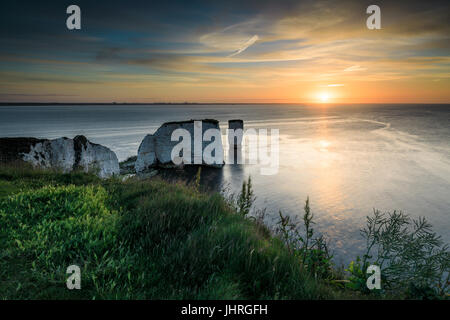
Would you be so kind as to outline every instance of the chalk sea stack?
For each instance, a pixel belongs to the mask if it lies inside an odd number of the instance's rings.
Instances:
[[[184,129],[189,132],[191,139],[191,163],[187,163],[183,162],[182,165],[194,164],[194,143],[195,129],[203,137],[205,132],[210,129],[215,129],[220,131],[219,122],[213,119],[205,119],[201,120],[194,120],[172,122],[168,122],[159,127],[154,134],[149,134],[144,138],[139,147],[135,167],[136,173],[144,172],[156,167],[167,168],[178,167],[172,160],[172,150],[181,141],[171,141],[172,133],[178,129]],[[216,157],[209,159],[208,153],[203,152],[207,146],[211,144],[211,141],[202,141],[202,152],[203,156],[200,164],[204,166],[208,166],[220,168],[224,165],[223,158],[223,148],[221,138],[217,142],[220,146],[221,157]],[[195,128],[195,126],[200,124],[201,121],[201,127]]]
[[[104,178],[119,174],[119,163],[116,154],[108,148],[104,146],[90,142],[85,136],[80,135],[72,139],[64,137],[55,139],[19,138],[0,138],[0,162],[5,163],[17,162],[23,161],[31,164],[35,167],[60,169],[64,172],[68,172],[80,169],[86,172],[93,172]]]
[[[229,143],[230,147],[232,146],[235,148],[241,147],[243,134],[244,125],[244,121],[239,119],[235,119],[233,120],[229,120],[228,123],[228,129],[234,131],[234,134],[229,133],[228,138]],[[241,132],[237,131],[241,129]]]

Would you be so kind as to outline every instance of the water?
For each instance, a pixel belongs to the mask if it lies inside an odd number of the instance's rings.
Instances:
[[[414,217],[425,216],[433,225],[435,230],[449,244],[450,236],[450,105],[356,105],[348,106],[262,105],[204,105],[94,106],[42,106],[0,107],[0,136],[30,136],[42,138],[71,137],[80,134],[86,135],[91,141],[107,146],[117,153],[120,161],[136,153],[141,141],[146,134],[154,132],[163,122],[190,119],[213,118],[219,120],[222,129],[226,129],[228,120],[239,118],[245,120],[245,128],[272,128],[280,130],[280,166],[278,174],[271,176],[262,176],[258,165],[227,165],[221,170],[214,172],[211,183],[219,190],[226,186],[233,191],[238,191],[243,180],[251,174],[257,199],[256,207],[267,208],[269,224],[280,210],[289,215],[301,215],[305,199],[309,195],[316,222],[315,230],[328,236],[337,261],[346,263],[362,250],[363,243],[358,230],[364,226],[366,216],[372,213],[374,207],[383,211],[399,209]]]

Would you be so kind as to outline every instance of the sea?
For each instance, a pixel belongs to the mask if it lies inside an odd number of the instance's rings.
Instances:
[[[143,138],[152,133],[164,122],[194,119],[217,119],[224,135],[230,119],[244,119],[244,130],[279,130],[278,166],[275,174],[265,175],[261,173],[262,163],[227,164],[221,169],[210,170],[207,180],[208,188],[228,194],[239,193],[243,181],[251,177],[256,198],[254,208],[266,211],[266,224],[273,226],[277,220],[279,212],[301,220],[305,201],[308,196],[314,217],[314,232],[327,238],[336,263],[346,264],[364,251],[365,242],[359,231],[365,226],[367,217],[377,210],[384,212],[402,211],[413,218],[424,217],[433,225],[433,230],[442,237],[444,243],[450,243],[450,105],[416,104],[288,105],[283,104],[231,105],[170,105],[68,105],[0,106],[0,137],[32,137],[43,138],[72,137],[83,134],[91,141],[106,146],[113,150],[121,161],[135,155]]]

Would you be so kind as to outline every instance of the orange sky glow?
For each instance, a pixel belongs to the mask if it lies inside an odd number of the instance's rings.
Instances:
[[[7,31],[2,33],[2,41],[5,45],[0,51],[0,102],[120,102],[153,103],[158,102],[247,103],[450,103],[450,45],[447,6],[416,7],[411,5],[381,4],[382,29],[370,31],[366,26],[366,5],[353,1],[301,1],[289,7],[264,7],[238,14],[213,7],[201,11],[188,7],[183,12],[194,12],[184,17],[187,21],[169,20],[171,16],[162,9],[150,19],[140,11],[150,14],[156,10],[125,8],[132,24],[124,21],[117,25],[120,9],[110,12],[110,16],[96,15],[96,8],[85,5],[83,12],[90,15],[80,31],[67,31],[60,22],[34,30],[25,27],[26,18],[12,20]],[[35,16],[40,16],[38,7]]]

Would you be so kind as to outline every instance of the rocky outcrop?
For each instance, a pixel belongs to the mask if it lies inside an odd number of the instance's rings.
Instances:
[[[81,168],[85,171],[96,171],[100,177],[104,178],[119,174],[120,172],[118,159],[115,153],[108,148],[104,146],[90,142],[83,136],[77,136],[73,139],[74,141],[75,159],[74,168]]]
[[[169,168],[179,166],[179,164],[174,163],[174,159],[172,159],[172,151],[175,146],[179,144],[181,140],[177,141],[172,141],[172,135],[176,129],[184,129],[189,133],[190,137],[191,152],[190,157],[191,161],[185,161],[183,156],[182,165],[197,164],[214,167],[221,167],[224,165],[223,158],[223,148],[221,138],[216,142],[214,137],[209,141],[204,141],[201,139],[201,145],[202,155],[199,161],[195,156],[194,139],[195,134],[201,134],[202,138],[205,132],[210,129],[215,129],[220,134],[220,128],[217,120],[208,119],[204,120],[194,120],[175,122],[169,122],[165,123],[152,134],[147,135],[143,140],[140,145],[136,162],[135,167],[137,173],[144,172],[152,168],[157,167]],[[210,156],[208,152],[204,152],[206,147],[213,141],[219,145],[218,155]]]
[[[156,166],[157,162],[155,146],[155,139],[154,135],[149,134],[144,138],[139,147],[138,151],[138,155],[135,164],[135,170],[137,173],[147,171],[152,167]]]
[[[92,143],[85,137],[81,135],[71,139],[65,137],[51,140],[47,139],[23,138],[0,138],[0,162],[26,161],[36,167],[51,168],[56,168],[66,172],[78,169],[88,172],[93,172],[104,178],[119,174],[119,163],[117,157],[113,151],[101,145]]]
[[[47,168],[57,168],[61,169],[65,172],[71,171],[73,168],[75,160],[74,140],[66,138],[59,138],[52,140],[44,140],[29,146],[29,151],[19,154],[23,160],[32,164],[32,165]]]
[[[121,175],[132,174],[136,173],[135,172],[135,165],[137,158],[137,156],[132,156],[125,160],[126,161],[119,162],[120,172]]]
[[[237,148],[241,147],[243,136],[244,123],[243,120],[237,119],[233,120],[229,120],[228,122],[228,126],[229,130],[228,137],[229,146],[231,147]]]
[[[229,120],[228,123],[229,129],[234,129],[232,130],[241,129],[243,130],[244,126],[244,121],[240,119],[236,119],[232,120]]]

